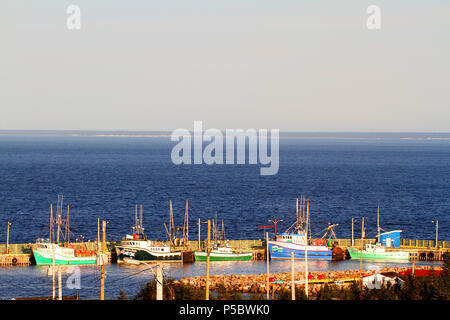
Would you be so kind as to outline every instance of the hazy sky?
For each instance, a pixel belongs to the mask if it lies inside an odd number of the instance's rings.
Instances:
[[[450,1],[386,1],[220,0],[122,0],[45,0],[39,1],[1,0],[0,5],[0,129],[111,130],[173,130],[181,127],[192,129],[194,120],[203,120],[205,128],[278,128],[284,131],[450,131]],[[367,8],[371,3],[381,7],[381,30],[368,30],[366,26]],[[68,31],[66,9],[71,3],[81,7],[81,30]]]

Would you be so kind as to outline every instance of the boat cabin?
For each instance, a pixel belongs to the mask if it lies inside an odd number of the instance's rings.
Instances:
[[[53,253],[51,252],[55,252],[55,254],[67,256],[74,256],[75,250],[72,248],[68,248],[62,247],[55,243],[51,243],[47,241],[42,240],[38,240],[36,243],[36,250],[41,251]]]
[[[129,247],[140,248],[149,250],[153,252],[170,253],[170,248],[171,247],[162,245],[153,241],[141,239],[135,239],[131,236],[127,235],[120,243],[120,245]]]
[[[291,233],[280,233],[275,235],[275,241],[291,243],[300,244],[306,244],[305,234],[302,232],[301,232],[297,234]]]
[[[380,244],[385,247],[400,247],[400,233],[403,231],[401,230],[397,230],[393,231],[387,232],[380,234]]]

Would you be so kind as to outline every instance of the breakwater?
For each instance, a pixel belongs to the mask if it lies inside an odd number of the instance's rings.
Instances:
[[[405,267],[396,267],[394,268],[384,268],[380,270],[362,270],[362,273],[358,270],[333,271],[319,272],[310,272],[308,278],[309,293],[313,294],[326,283],[331,283],[339,285],[346,286],[361,280],[361,275],[364,277],[373,275],[377,273],[382,274],[398,275],[403,272],[408,272],[409,269]],[[235,291],[243,293],[267,293],[267,274],[241,274],[239,275],[210,275],[209,287],[212,291],[220,289],[224,289],[228,291]],[[269,273],[270,285],[270,292],[276,294],[282,290],[291,288],[291,272],[283,273]],[[181,279],[173,283],[176,285],[181,285],[188,286],[195,289],[206,290],[206,276],[196,276]],[[305,272],[294,272],[294,281],[296,288],[304,288],[305,282]],[[421,267],[415,269],[415,273],[419,273],[423,270],[442,270],[442,268]]]

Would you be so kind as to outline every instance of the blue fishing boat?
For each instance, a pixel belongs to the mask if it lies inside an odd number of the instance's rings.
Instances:
[[[308,259],[332,260],[333,250],[321,242],[316,242],[312,244],[307,244],[306,238],[306,234],[302,232],[298,233],[280,233],[276,234],[273,240],[269,240],[268,245],[271,259],[290,259],[292,251],[294,254],[294,259],[305,259],[305,255],[307,250]]]
[[[276,224],[277,220],[274,221],[275,233],[274,237],[268,241],[268,246],[269,254],[271,259],[291,259],[291,253],[294,252],[294,259],[332,260],[339,260],[344,258],[344,251],[338,247],[335,247],[331,237],[337,238],[333,230],[338,224],[334,224],[328,227],[326,233],[321,239],[310,240],[308,235],[309,221],[309,199],[307,200],[302,197],[301,211],[299,212],[297,198],[297,220],[285,233],[277,233]],[[306,218],[304,213],[305,203],[306,205]],[[327,241],[326,236],[330,233],[330,237]],[[269,226],[261,226],[265,227]]]

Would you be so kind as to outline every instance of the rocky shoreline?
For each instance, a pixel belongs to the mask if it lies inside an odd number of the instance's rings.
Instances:
[[[210,290],[213,291],[221,288],[230,291],[235,291],[245,293],[266,293],[266,287],[267,274],[250,274],[228,275],[210,275]],[[341,271],[309,272],[309,288],[312,293],[325,282],[332,280],[338,282],[344,280],[349,282],[342,283],[344,286],[360,279],[360,270],[343,270]],[[268,277],[272,279],[270,291],[276,293],[282,290],[291,288],[291,272],[283,273],[270,273]],[[206,288],[206,276],[194,276],[180,279],[173,284],[183,285],[202,290]],[[411,269],[404,267],[387,267],[380,270],[362,270],[362,276],[369,276],[377,273],[397,275]],[[304,272],[295,272],[294,277],[295,281],[300,281],[305,280],[305,276]],[[416,270],[440,270],[440,267],[416,267]],[[296,283],[296,287],[304,287],[304,284]]]

